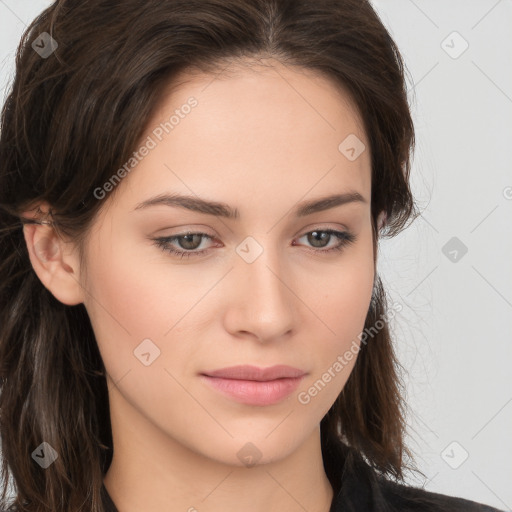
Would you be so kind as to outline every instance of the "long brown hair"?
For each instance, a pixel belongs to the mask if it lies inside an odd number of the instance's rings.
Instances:
[[[322,74],[346,90],[359,110],[370,145],[372,164],[372,217],[375,251],[379,236],[396,236],[417,213],[409,185],[410,159],[414,141],[414,129],[408,105],[404,63],[395,44],[368,0],[59,0],[42,12],[27,28],[18,47],[14,80],[1,114],[0,161],[0,431],[2,443],[3,504],[7,502],[9,480],[13,480],[18,510],[35,511],[102,510],[100,491],[113,451],[105,370],[84,304],[69,306],[59,302],[41,283],[30,264],[20,214],[41,200],[51,204],[55,228],[81,245],[103,203],[94,194],[132,155],[159,100],[178,73],[188,69],[220,73],[226,63],[268,57]],[[386,317],[389,307],[378,275],[364,329],[371,329],[379,319],[382,325],[362,348],[346,385],[320,425],[325,469],[335,491],[339,487],[340,460],[365,459],[376,474],[403,480],[409,450],[404,446],[405,412],[400,366],[394,352]],[[55,449],[59,456],[45,472],[32,460],[32,453],[44,440]],[[387,222],[379,231],[376,223],[379,212],[386,212]],[[43,57],[32,44],[55,50]],[[58,43],[55,49],[48,35]]]

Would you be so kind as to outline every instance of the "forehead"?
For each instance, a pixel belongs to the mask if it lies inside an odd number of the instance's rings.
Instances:
[[[230,66],[214,74],[192,70],[182,73],[170,84],[147,125],[139,147],[151,140],[151,150],[122,181],[120,187],[128,187],[123,199],[132,203],[145,195],[174,190],[219,199],[223,191],[231,197],[234,191],[241,202],[255,195],[271,199],[277,194],[282,197],[283,191],[296,201],[309,194],[358,189],[369,201],[371,170],[369,144],[357,109],[344,89],[317,73],[272,61],[260,64]],[[358,140],[359,148],[366,147],[356,159],[349,159],[344,152],[346,140]]]

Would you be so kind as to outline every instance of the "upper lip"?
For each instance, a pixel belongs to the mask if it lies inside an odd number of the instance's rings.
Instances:
[[[283,378],[295,378],[303,376],[306,372],[296,368],[286,365],[277,365],[270,367],[264,368],[248,365],[239,365],[206,372],[202,374],[212,377],[215,377],[241,380],[268,381]]]

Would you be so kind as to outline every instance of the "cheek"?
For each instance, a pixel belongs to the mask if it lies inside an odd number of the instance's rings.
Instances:
[[[315,302],[315,309],[330,329],[331,337],[340,348],[350,339],[360,333],[364,326],[372,294],[374,277],[374,264],[372,240],[370,231],[361,234],[362,238],[358,244],[349,249],[333,264],[319,265],[314,274],[314,281],[309,282],[309,295]],[[308,291],[304,289],[304,294]]]
[[[333,291],[326,299],[324,308],[328,313],[333,322],[333,328],[337,333],[342,334],[341,338],[346,341],[348,335],[351,338],[359,333],[363,328],[367,314],[372,294],[374,273],[373,266],[373,261],[369,261],[366,266],[362,261],[358,261],[356,265],[350,267],[349,271],[343,273],[339,278],[336,291]]]
[[[363,330],[371,299],[374,276],[374,265],[371,235],[355,250],[349,251],[334,265],[326,265],[314,275],[316,284],[313,288],[309,282],[309,304],[315,304],[311,308],[322,322],[314,322],[317,329],[321,329],[323,335],[311,334],[310,338],[315,340],[314,353],[309,345],[306,350],[317,360],[314,373],[302,387],[303,395],[298,397],[299,403],[308,404],[317,410],[317,415],[323,415],[330,407],[343,388],[351,373],[358,357],[360,345],[360,335]],[[305,288],[302,293],[307,293]]]
[[[88,271],[89,279],[87,284],[88,298],[86,306],[102,357],[108,372],[115,378],[124,373],[136,362],[133,351],[146,338],[160,338],[166,329],[166,323],[172,320],[172,316],[164,314],[166,309],[169,313],[173,310],[172,306],[155,286],[155,281],[148,276],[148,264],[139,258],[136,252],[123,246],[120,240],[113,237],[107,242],[101,237],[88,253]]]
[[[142,365],[137,357],[140,347],[148,347],[150,352],[159,355],[150,366],[171,368],[181,361],[188,365],[192,364],[186,352],[194,349],[187,343],[174,343],[170,352],[169,342],[182,336],[185,330],[190,330],[191,318],[195,330],[199,329],[195,308],[208,290],[218,280],[218,276],[207,276],[199,272],[191,272],[190,267],[173,265],[170,261],[166,264],[166,254],[161,255],[154,250],[155,260],[148,258],[148,251],[138,251],[123,245],[123,240],[110,239],[108,243],[99,241],[89,255],[90,278],[87,287],[89,293],[86,306],[106,369],[115,380],[129,371],[139,370]]]

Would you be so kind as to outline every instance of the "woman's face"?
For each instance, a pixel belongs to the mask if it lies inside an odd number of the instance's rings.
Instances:
[[[177,444],[201,455],[229,464],[241,465],[250,459],[260,463],[285,457],[310,438],[344,386],[355,363],[359,338],[370,303],[374,274],[371,216],[371,165],[368,142],[356,112],[344,93],[314,74],[276,64],[274,68],[240,68],[229,76],[191,75],[163,101],[142,137],[135,166],[122,178],[113,197],[109,198],[93,227],[86,249],[87,275],[84,300],[110,380],[109,387],[113,429],[129,431],[149,450],[152,442]],[[234,365],[250,365],[262,368],[287,364],[305,374],[299,379],[263,384],[204,378],[203,374]],[[332,195],[359,194],[362,200],[336,201],[305,209],[305,205]],[[171,204],[171,200],[140,206],[157,196],[187,196],[188,202]],[[225,204],[224,209],[200,206],[205,201]],[[214,383],[227,386],[235,395],[222,392]],[[224,215],[228,209],[238,213],[237,217]],[[182,258],[169,250],[187,253]],[[187,232],[205,234],[184,237]]]

